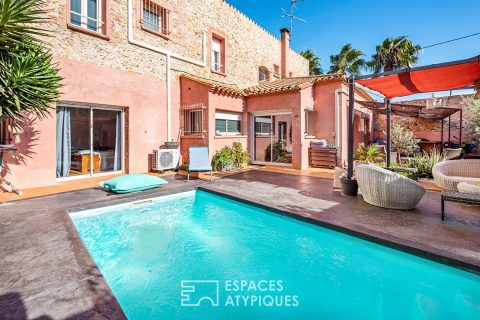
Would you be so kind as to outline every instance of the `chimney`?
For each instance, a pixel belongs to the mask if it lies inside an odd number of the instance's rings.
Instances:
[[[284,28],[280,30],[281,34],[281,78],[285,78],[289,76],[289,59],[290,37],[290,31],[288,28]]]

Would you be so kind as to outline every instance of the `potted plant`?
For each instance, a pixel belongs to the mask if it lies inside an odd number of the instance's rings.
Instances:
[[[358,148],[354,158],[357,162],[358,163],[369,163],[367,164],[373,163],[380,162],[384,160],[384,157],[382,153],[378,150],[377,145],[371,145],[370,147],[362,146]]]
[[[392,151],[391,156],[392,159],[398,159],[397,157],[402,155],[407,156],[413,154],[415,150],[418,146],[419,139],[416,139],[412,131],[403,128],[398,124],[393,126],[391,134],[391,141],[393,153]]]
[[[350,178],[349,178],[345,175],[340,178],[340,179],[342,186],[342,194],[346,196],[357,196],[358,192],[358,185],[357,181],[354,177]]]

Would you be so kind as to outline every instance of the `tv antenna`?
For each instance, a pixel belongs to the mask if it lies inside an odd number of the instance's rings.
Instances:
[[[305,1],[303,0],[291,0],[290,12],[288,12],[284,9],[282,7],[281,11],[282,10],[284,14],[280,17],[284,18],[287,17],[290,19],[290,30],[291,36],[293,33],[293,20],[298,20],[302,22],[307,22],[307,21],[298,17],[294,15],[294,9],[296,9],[296,6],[297,2],[301,1]]]

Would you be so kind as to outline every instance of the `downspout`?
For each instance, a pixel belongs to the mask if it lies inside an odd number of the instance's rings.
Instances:
[[[166,56],[166,71],[167,101],[167,141],[171,141],[171,123],[172,125],[171,116],[171,58],[172,58],[189,63],[202,67],[207,67],[206,58],[206,34],[204,31],[202,34],[202,61],[197,60],[182,56],[171,52],[165,49],[153,46],[143,42],[134,39],[133,34],[133,9],[132,0],[128,0],[128,11],[127,15],[128,25],[128,43],[162,54]]]
[[[336,147],[340,146],[341,143],[340,138],[340,127],[341,125],[340,120],[341,102],[340,95],[343,94],[348,95],[348,92],[342,89],[336,89],[335,92],[335,143]]]
[[[166,91],[167,89],[167,141],[171,141],[172,132],[171,127],[172,129],[171,104],[171,58],[170,54],[166,54],[166,74],[167,82],[166,87],[167,85]]]

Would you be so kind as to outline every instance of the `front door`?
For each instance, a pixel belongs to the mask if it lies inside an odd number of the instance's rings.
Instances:
[[[253,163],[262,164],[276,164],[291,165],[292,161],[292,143],[288,133],[291,127],[291,113],[276,113],[272,112],[267,114],[263,113],[258,115],[254,114],[252,115],[253,119],[252,132],[253,139],[252,144],[252,157]]]

